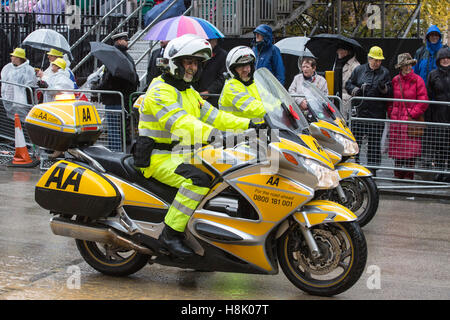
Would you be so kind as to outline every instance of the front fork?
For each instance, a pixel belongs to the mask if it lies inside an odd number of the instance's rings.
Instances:
[[[312,234],[311,230],[300,224],[300,229],[305,240],[310,250],[311,254],[313,258],[319,258],[321,255],[320,251],[314,238]]]

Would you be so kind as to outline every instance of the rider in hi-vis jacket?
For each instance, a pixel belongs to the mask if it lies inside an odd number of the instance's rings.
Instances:
[[[221,93],[219,100],[219,109],[241,117],[249,118],[258,123],[262,121],[266,112],[262,103],[261,98],[253,79],[255,56],[253,52],[249,47],[243,46],[239,46],[232,49],[228,54],[226,60],[226,66],[228,71],[232,78],[227,80]]]
[[[170,41],[165,50],[163,59],[164,67],[163,74],[152,81],[148,88],[142,105],[140,109],[139,135],[151,138],[154,142],[149,166],[140,169],[143,175],[147,178],[151,177],[178,190],[165,218],[165,226],[160,237],[161,244],[171,253],[180,257],[187,257],[195,252],[184,243],[184,231],[189,219],[204,196],[208,193],[212,177],[185,161],[186,156],[181,154],[175,154],[172,150],[175,145],[192,147],[196,143],[205,144],[224,136],[222,132],[226,130],[246,130],[254,124],[248,119],[238,117],[218,110],[206,101],[202,99],[199,93],[191,87],[191,83],[199,78],[201,71],[201,63],[211,57],[211,47],[208,41],[193,35],[185,35]]]

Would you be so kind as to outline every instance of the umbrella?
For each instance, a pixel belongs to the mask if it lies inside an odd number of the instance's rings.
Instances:
[[[32,32],[26,37],[22,43],[22,45],[27,45],[34,48],[43,50],[47,50],[53,49],[52,48],[65,53],[69,55],[73,60],[73,57],[70,50],[70,46],[64,36],[57,32],[53,30],[49,29],[39,29]]]
[[[339,44],[344,44],[353,48],[356,58],[360,63],[364,63],[366,60],[366,52],[359,42],[353,39],[343,36],[339,34],[321,34],[314,36],[306,43],[306,47],[311,50],[311,52],[320,58],[327,56],[328,60],[331,55],[335,55],[337,49]]]
[[[281,40],[274,44],[280,49],[280,51],[284,54],[288,54],[295,55],[301,57],[309,57],[316,58],[312,53],[310,50],[305,47],[306,43],[311,39],[307,37],[289,37]]]
[[[136,78],[134,67],[130,60],[118,49],[116,47],[99,42],[90,42],[91,50],[91,54],[101,61],[105,66],[111,74],[112,76],[120,78],[128,81],[133,83]]]
[[[148,25],[165,10],[168,6],[172,4],[172,1],[165,1],[153,6],[144,16],[144,25],[146,26]],[[164,13],[158,20],[162,20],[182,15],[186,10],[185,3],[184,5],[184,0],[176,0],[178,1]]]
[[[209,22],[203,19],[195,17],[180,16],[162,20],[151,28],[142,40],[171,40],[185,34],[195,34],[205,39],[223,38],[225,37],[222,32]]]

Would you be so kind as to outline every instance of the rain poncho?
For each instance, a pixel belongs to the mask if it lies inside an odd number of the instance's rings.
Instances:
[[[78,89],[78,87],[76,84],[73,74],[70,70],[71,69],[66,68],[65,70],[61,70],[73,83],[73,87],[70,89]],[[53,73],[51,69],[51,64],[43,73],[43,75],[42,80],[46,82],[47,82],[48,79]]]
[[[67,71],[60,69],[59,68],[58,72],[50,74],[44,81],[49,85],[47,89],[52,90],[62,90],[57,92],[53,91],[46,91],[44,94],[44,102],[53,101],[56,95],[61,93],[65,89],[73,89],[74,85],[72,81],[69,77],[69,75]]]
[[[2,83],[1,88],[1,94],[2,98],[9,101],[3,101],[3,104],[9,118],[14,119],[14,114],[17,113],[23,122],[31,107],[31,105],[27,105],[27,89],[21,86]],[[11,63],[7,64],[1,71],[1,80],[31,87],[36,87],[37,79],[34,68],[29,65],[29,60],[18,66],[15,66]],[[9,102],[14,101],[15,103]]]

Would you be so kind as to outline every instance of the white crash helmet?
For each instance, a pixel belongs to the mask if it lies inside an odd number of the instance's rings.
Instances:
[[[251,64],[252,70],[252,75],[254,71],[254,62],[256,59],[255,55],[252,49],[246,46],[238,46],[232,49],[231,49],[226,58],[226,67],[228,72],[235,77],[238,77],[238,75],[234,69],[237,66],[242,65]]]
[[[181,58],[186,57],[193,57],[197,58],[202,62],[211,58],[212,52],[212,47],[208,41],[194,34],[186,34],[170,41],[166,46],[163,57],[166,59],[167,66],[165,70],[177,79],[183,79],[184,75],[184,69],[181,63]],[[196,81],[200,77],[201,69],[201,64],[193,80]]]

